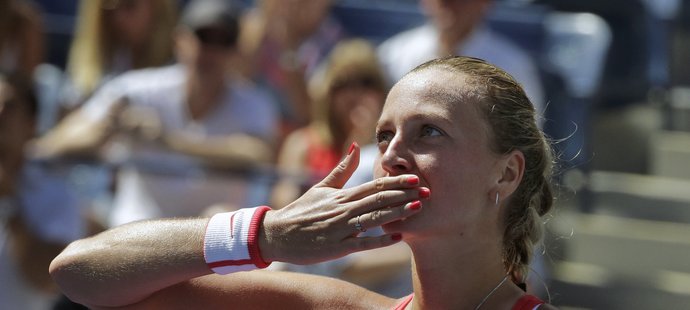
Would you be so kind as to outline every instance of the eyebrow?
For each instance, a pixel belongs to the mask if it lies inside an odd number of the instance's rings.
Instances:
[[[449,109],[445,109],[440,107],[433,107],[426,111],[420,111],[416,114],[411,116],[407,119],[407,122],[422,122],[426,121],[433,122],[440,122],[449,126],[453,126],[454,123],[451,119],[450,114],[453,112]],[[377,129],[390,121],[384,119],[383,122],[380,118],[376,125]],[[433,110],[439,110],[441,113],[429,113],[435,111]]]

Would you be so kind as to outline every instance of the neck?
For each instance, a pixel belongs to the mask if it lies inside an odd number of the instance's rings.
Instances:
[[[191,71],[189,74],[187,85],[187,102],[191,117],[196,120],[201,119],[219,103],[224,92],[225,86],[225,77],[212,76],[212,77],[199,74]]]
[[[414,309],[475,309],[486,298],[485,304],[481,308],[489,309],[491,305],[500,305],[499,301],[506,301],[506,288],[513,285],[508,281],[493,291],[507,275],[501,260],[501,246],[496,244],[486,243],[467,244],[469,242],[443,242],[431,240],[425,240],[421,242],[409,242],[414,254],[412,269],[415,298],[413,304]]]

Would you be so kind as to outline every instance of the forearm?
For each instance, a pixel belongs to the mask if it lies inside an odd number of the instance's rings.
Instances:
[[[92,307],[110,307],[130,305],[164,295],[179,284],[215,272],[221,274],[264,267],[272,261],[307,264],[334,259],[355,252],[392,245],[402,239],[402,234],[389,234],[373,237],[359,237],[359,232],[409,217],[422,210],[418,199],[430,196],[427,188],[418,188],[419,177],[411,175],[387,177],[348,189],[341,189],[356,168],[359,158],[358,148],[354,144],[349,155],[322,181],[292,203],[278,210],[270,211],[265,207],[215,215],[212,219],[160,220],[128,224],[72,244],[54,260],[50,267],[51,274],[69,298]],[[265,291],[266,287],[237,285],[255,293]],[[224,293],[233,292],[233,286],[219,285],[223,287],[208,288]],[[273,291],[285,291],[283,287],[274,287]],[[215,298],[223,298],[222,294],[214,294]]]
[[[69,245],[50,265],[50,273],[65,294],[74,301],[91,306],[121,306],[135,303],[160,290],[186,280],[211,273],[204,261],[203,252],[203,240],[207,219],[189,219],[187,220],[160,220],[133,223],[112,229],[90,238],[77,241]]]
[[[109,134],[109,126],[108,121],[98,122],[90,119],[79,111],[77,111],[68,116],[55,128],[42,137],[33,142],[32,155],[41,158],[50,158],[64,156],[94,156],[108,138]]]

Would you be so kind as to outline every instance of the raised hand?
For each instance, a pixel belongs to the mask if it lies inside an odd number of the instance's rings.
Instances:
[[[264,218],[262,234],[260,238],[260,246],[264,260],[271,261],[280,261],[298,264],[309,264],[337,258],[354,252],[387,246],[398,242],[401,238],[400,234],[385,235],[373,237],[358,237],[361,232],[393,221],[402,220],[422,210],[419,199],[428,195],[428,189],[418,187],[419,179],[414,175],[404,175],[381,178],[352,188],[341,189],[357,167],[359,160],[359,148],[355,143],[350,153],[323,181],[313,187],[297,200],[285,207],[275,211],[268,212]]]

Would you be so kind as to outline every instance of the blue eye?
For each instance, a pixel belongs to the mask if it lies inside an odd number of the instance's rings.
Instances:
[[[439,130],[431,126],[426,125],[422,128],[421,132],[421,136],[440,136],[444,134]]]

